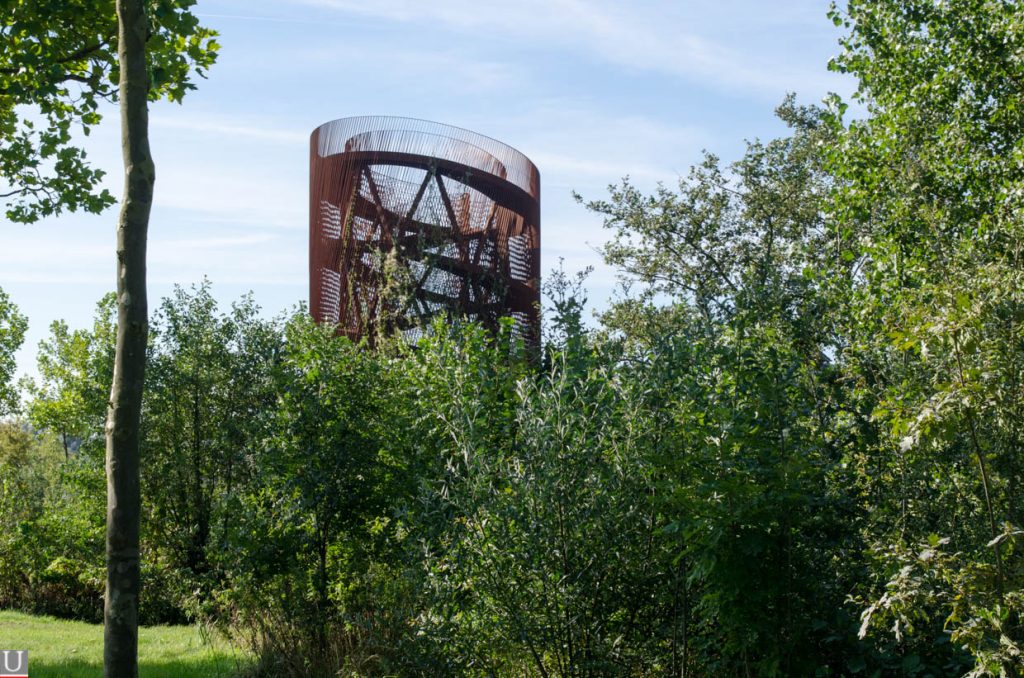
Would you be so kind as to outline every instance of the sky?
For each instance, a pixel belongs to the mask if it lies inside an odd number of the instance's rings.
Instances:
[[[599,249],[607,237],[601,219],[573,201],[572,192],[597,200],[625,175],[644,190],[676,183],[707,149],[729,162],[742,156],[745,140],[769,139],[786,133],[772,113],[788,91],[802,103],[818,103],[831,91],[847,98],[855,85],[825,68],[840,35],[826,16],[827,0],[318,0],[199,0],[195,10],[205,25],[220,32],[221,54],[208,76],[181,104],[159,103],[151,106],[151,143],[158,173],[149,236],[148,276],[151,310],[179,284],[187,287],[207,277],[223,307],[249,290],[268,316],[308,299],[308,196],[309,134],[328,120],[355,115],[395,115],[434,120],[492,136],[524,152],[540,168],[542,187],[542,272],[563,260],[569,272],[595,266],[586,287],[593,308],[601,308],[614,291],[615,272],[602,265]],[[29,331],[18,357],[19,373],[34,375],[36,347],[56,318],[75,327],[89,327],[96,301],[114,286],[115,207],[100,215],[64,214],[29,226],[0,221],[0,286],[29,318]],[[107,171],[106,186],[119,198],[123,180],[116,109],[84,143],[94,164]]]

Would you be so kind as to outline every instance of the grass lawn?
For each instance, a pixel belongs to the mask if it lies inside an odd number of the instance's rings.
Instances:
[[[0,649],[29,650],[29,674],[31,678],[90,678],[102,676],[103,626],[0,610]],[[222,640],[211,642],[204,639],[197,628],[192,626],[158,626],[140,628],[139,652],[140,678],[228,678],[245,662],[245,655]]]

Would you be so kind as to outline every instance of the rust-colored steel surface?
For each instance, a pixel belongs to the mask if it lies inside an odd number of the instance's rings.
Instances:
[[[395,117],[342,118],[322,125],[311,135],[310,214],[310,299],[312,316],[319,322],[329,322],[354,339],[399,331],[414,342],[434,315],[465,316],[493,329],[501,316],[513,317],[517,333],[530,343],[539,342],[540,184],[538,168],[522,153],[498,141],[469,131],[432,122]]]

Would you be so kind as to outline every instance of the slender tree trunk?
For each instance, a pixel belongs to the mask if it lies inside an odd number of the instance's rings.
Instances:
[[[106,432],[106,461],[108,496],[106,545],[107,553],[107,577],[105,599],[104,674],[107,678],[137,678],[138,605],[140,585],[139,554],[140,494],[139,467],[139,432],[148,330],[146,286],[146,240],[155,174],[148,141],[148,78],[146,64],[146,32],[145,0],[116,0],[119,28],[120,102],[125,185],[117,232],[117,272],[118,324],[114,372]]]

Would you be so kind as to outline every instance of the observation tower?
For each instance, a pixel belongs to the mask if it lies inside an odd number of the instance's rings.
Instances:
[[[434,316],[466,317],[494,330],[500,317],[509,316],[515,320],[515,332],[529,343],[539,343],[540,179],[536,166],[522,153],[498,141],[467,130],[431,122],[398,117],[372,116],[344,118],[321,125],[310,136],[310,304],[315,321],[337,324],[338,331],[356,340],[366,336],[371,343],[382,334],[402,333],[409,341],[416,341]]]

